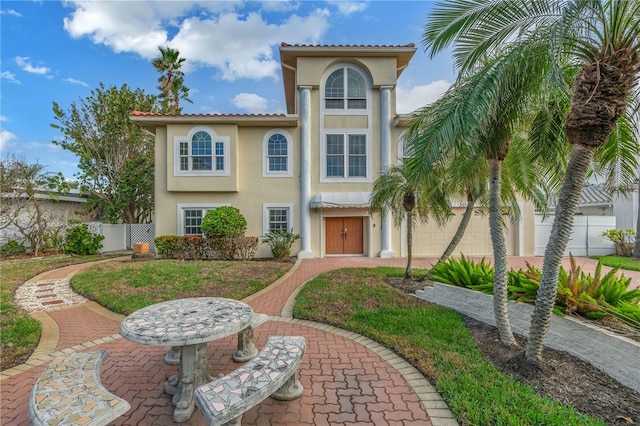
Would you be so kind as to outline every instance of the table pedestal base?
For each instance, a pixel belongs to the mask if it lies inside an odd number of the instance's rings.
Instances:
[[[213,380],[208,371],[207,352],[207,344],[205,343],[183,346],[180,355],[180,362],[179,375],[170,377],[165,384],[164,389],[166,393],[173,395],[172,402],[175,407],[174,414],[174,421],[180,423],[188,421],[194,410],[194,402],[193,395],[196,388]]]

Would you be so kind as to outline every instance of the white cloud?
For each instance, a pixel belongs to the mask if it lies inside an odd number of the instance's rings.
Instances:
[[[12,9],[6,9],[4,10],[0,10],[0,15],[9,15],[18,17],[22,17],[22,15],[18,12]]]
[[[445,80],[438,80],[425,85],[421,85],[408,88],[398,87],[396,92],[397,102],[397,113],[410,113],[435,101],[453,84]]]
[[[15,75],[9,71],[3,71],[0,75],[0,77],[9,81],[16,84],[21,84],[21,82],[15,78]]]
[[[148,59],[157,57],[159,45],[167,45],[180,51],[182,57],[186,58],[185,71],[202,66],[219,68],[219,78],[230,81],[240,78],[258,79],[268,77],[279,79],[279,63],[274,57],[274,49],[283,41],[294,43],[316,43],[329,27],[327,11],[316,10],[305,16],[292,15],[286,21],[275,24],[267,22],[260,12],[239,13],[247,4],[243,2],[193,2],[189,1],[171,2],[128,2],[125,9],[120,2],[89,2],[73,1],[65,3],[75,9],[70,16],[64,18],[64,28],[73,38],[88,37],[95,43],[106,45],[116,52],[134,52]],[[271,9],[277,8],[292,7],[297,4],[290,2],[279,2],[270,5]]]
[[[3,151],[9,147],[11,147],[15,145],[11,142],[16,139],[17,139],[16,135],[6,130],[1,130],[0,133],[0,151]]]
[[[38,67],[34,66],[28,61],[30,57],[23,57],[17,56],[15,59],[16,64],[21,67],[23,71],[35,74],[41,75],[45,75],[50,72],[50,68],[46,67]]]
[[[261,9],[265,11],[276,12],[286,12],[299,9],[299,4],[297,1],[281,0],[268,0],[261,2]]]
[[[8,118],[5,116],[0,115],[0,122],[8,121]]]
[[[243,109],[250,113],[265,113],[268,109],[268,100],[256,94],[250,93],[240,93],[231,99],[231,103],[238,108]]]
[[[88,87],[88,84],[83,81],[72,78],[67,78],[63,80],[73,84],[77,84],[86,87]]]
[[[339,13],[347,16],[355,13],[364,11],[368,7],[368,3],[363,1],[353,1],[339,0],[336,0],[327,2],[337,7]]]

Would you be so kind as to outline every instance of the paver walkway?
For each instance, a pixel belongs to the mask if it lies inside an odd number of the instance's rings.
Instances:
[[[307,350],[300,367],[300,379],[305,389],[303,397],[287,402],[268,399],[244,415],[244,425],[457,425],[448,408],[434,388],[410,365],[382,346],[362,336],[325,325],[291,318],[291,310],[296,292],[305,281],[325,271],[345,267],[404,266],[406,259],[384,259],[357,257],[300,260],[289,273],[268,288],[244,300],[257,312],[269,314],[271,320],[255,330],[255,343],[260,349],[269,335],[304,335],[307,340]],[[163,361],[166,348],[134,344],[120,337],[118,329],[123,316],[111,312],[92,302],[66,295],[63,284],[58,291],[64,294],[57,297],[50,282],[66,284],[70,276],[88,264],[71,266],[39,275],[24,286],[36,283],[29,294],[36,300],[61,303],[35,304],[33,315],[43,322],[43,334],[40,344],[27,363],[0,373],[1,405],[0,425],[27,425],[27,398],[33,384],[48,362],[61,353],[103,349],[110,354],[102,369],[102,381],[105,387],[131,404],[132,409],[112,424],[119,425],[173,425],[170,396],[163,392],[163,382],[177,371],[177,366],[167,366]],[[208,343],[209,361],[214,373],[231,371],[239,366],[230,359],[236,347],[236,337]],[[187,425],[206,425],[197,409]],[[436,259],[420,259],[414,260],[414,267],[429,267]],[[578,259],[586,271],[593,270],[594,262],[587,259]],[[524,266],[524,258],[509,258],[510,267]],[[640,284],[640,273],[635,273],[634,286]],[[529,262],[540,262],[542,258],[529,258]]]

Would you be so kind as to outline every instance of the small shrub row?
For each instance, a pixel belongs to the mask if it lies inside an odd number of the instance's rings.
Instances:
[[[198,236],[182,236],[167,235],[156,237],[154,241],[157,253],[167,258],[183,259],[188,260],[211,260],[216,259],[231,260],[237,258],[241,260],[249,260],[254,257],[259,241],[258,237],[243,236],[212,238],[205,238]]]
[[[602,276],[602,265],[599,260],[593,276],[584,272],[576,263],[574,257],[570,256],[570,270],[560,267],[555,312],[560,315],[575,314],[591,319],[597,319],[609,315],[616,317],[635,328],[640,329],[640,289],[628,290],[632,280],[623,275],[617,276],[618,268],[614,268],[606,274]],[[452,259],[435,264],[428,277],[435,281],[467,288],[492,294],[494,273],[494,268],[483,260],[477,263],[462,256],[460,260]],[[528,303],[534,303],[540,283],[541,270],[527,263],[527,269],[508,271],[508,297],[512,300]]]

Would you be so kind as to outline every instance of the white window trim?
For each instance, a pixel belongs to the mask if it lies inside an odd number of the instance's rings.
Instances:
[[[265,134],[263,141],[263,164],[262,177],[270,178],[271,177],[292,177],[293,173],[292,148],[293,140],[289,132],[283,129],[273,129]],[[270,137],[275,134],[281,134],[287,139],[287,171],[269,171],[268,156],[268,142]]]
[[[263,234],[261,235],[266,235],[269,230],[269,209],[274,208],[280,208],[282,209],[287,208],[289,211],[289,216],[288,231],[294,230],[293,232],[295,233],[294,218],[293,212],[294,203],[263,203]]]
[[[372,176],[372,137],[370,129],[355,128],[353,129],[325,129],[321,132],[320,155],[320,182],[327,183],[368,183],[373,181]],[[366,177],[327,177],[326,172],[326,136],[330,134],[345,134],[345,162],[347,162],[348,154],[348,148],[347,143],[349,134],[364,134],[366,138]]]
[[[229,148],[230,144],[230,138],[227,136],[218,136],[213,129],[207,126],[197,126],[192,128],[186,136],[174,136],[174,176],[230,176],[230,171],[229,167],[230,161],[230,152]],[[191,170],[185,171],[180,170],[180,143],[186,142],[189,143],[194,134],[199,131],[203,131],[211,135],[212,141],[212,170],[215,166],[215,142],[224,142],[224,170],[198,171]]]
[[[321,82],[320,89],[320,108],[322,114],[329,115],[370,115],[373,100],[372,91],[372,82],[369,73],[365,71],[365,69],[355,64],[342,62],[334,65],[332,67],[328,68]],[[345,108],[339,109],[327,109],[325,101],[325,91],[327,79],[332,73],[341,68],[352,68],[362,75],[366,84],[366,100],[367,108],[363,109],[350,109],[346,108],[346,95],[345,98]]]
[[[402,165],[405,158],[404,153],[404,145],[408,131],[405,130],[399,135],[397,143],[397,163],[398,165]],[[405,157],[408,158],[410,157]]]
[[[230,203],[177,203],[177,212],[176,235],[181,236],[185,236],[184,229],[184,219],[185,221],[184,212],[186,210],[195,210],[199,209],[204,210],[211,210],[223,206],[230,206]]]

